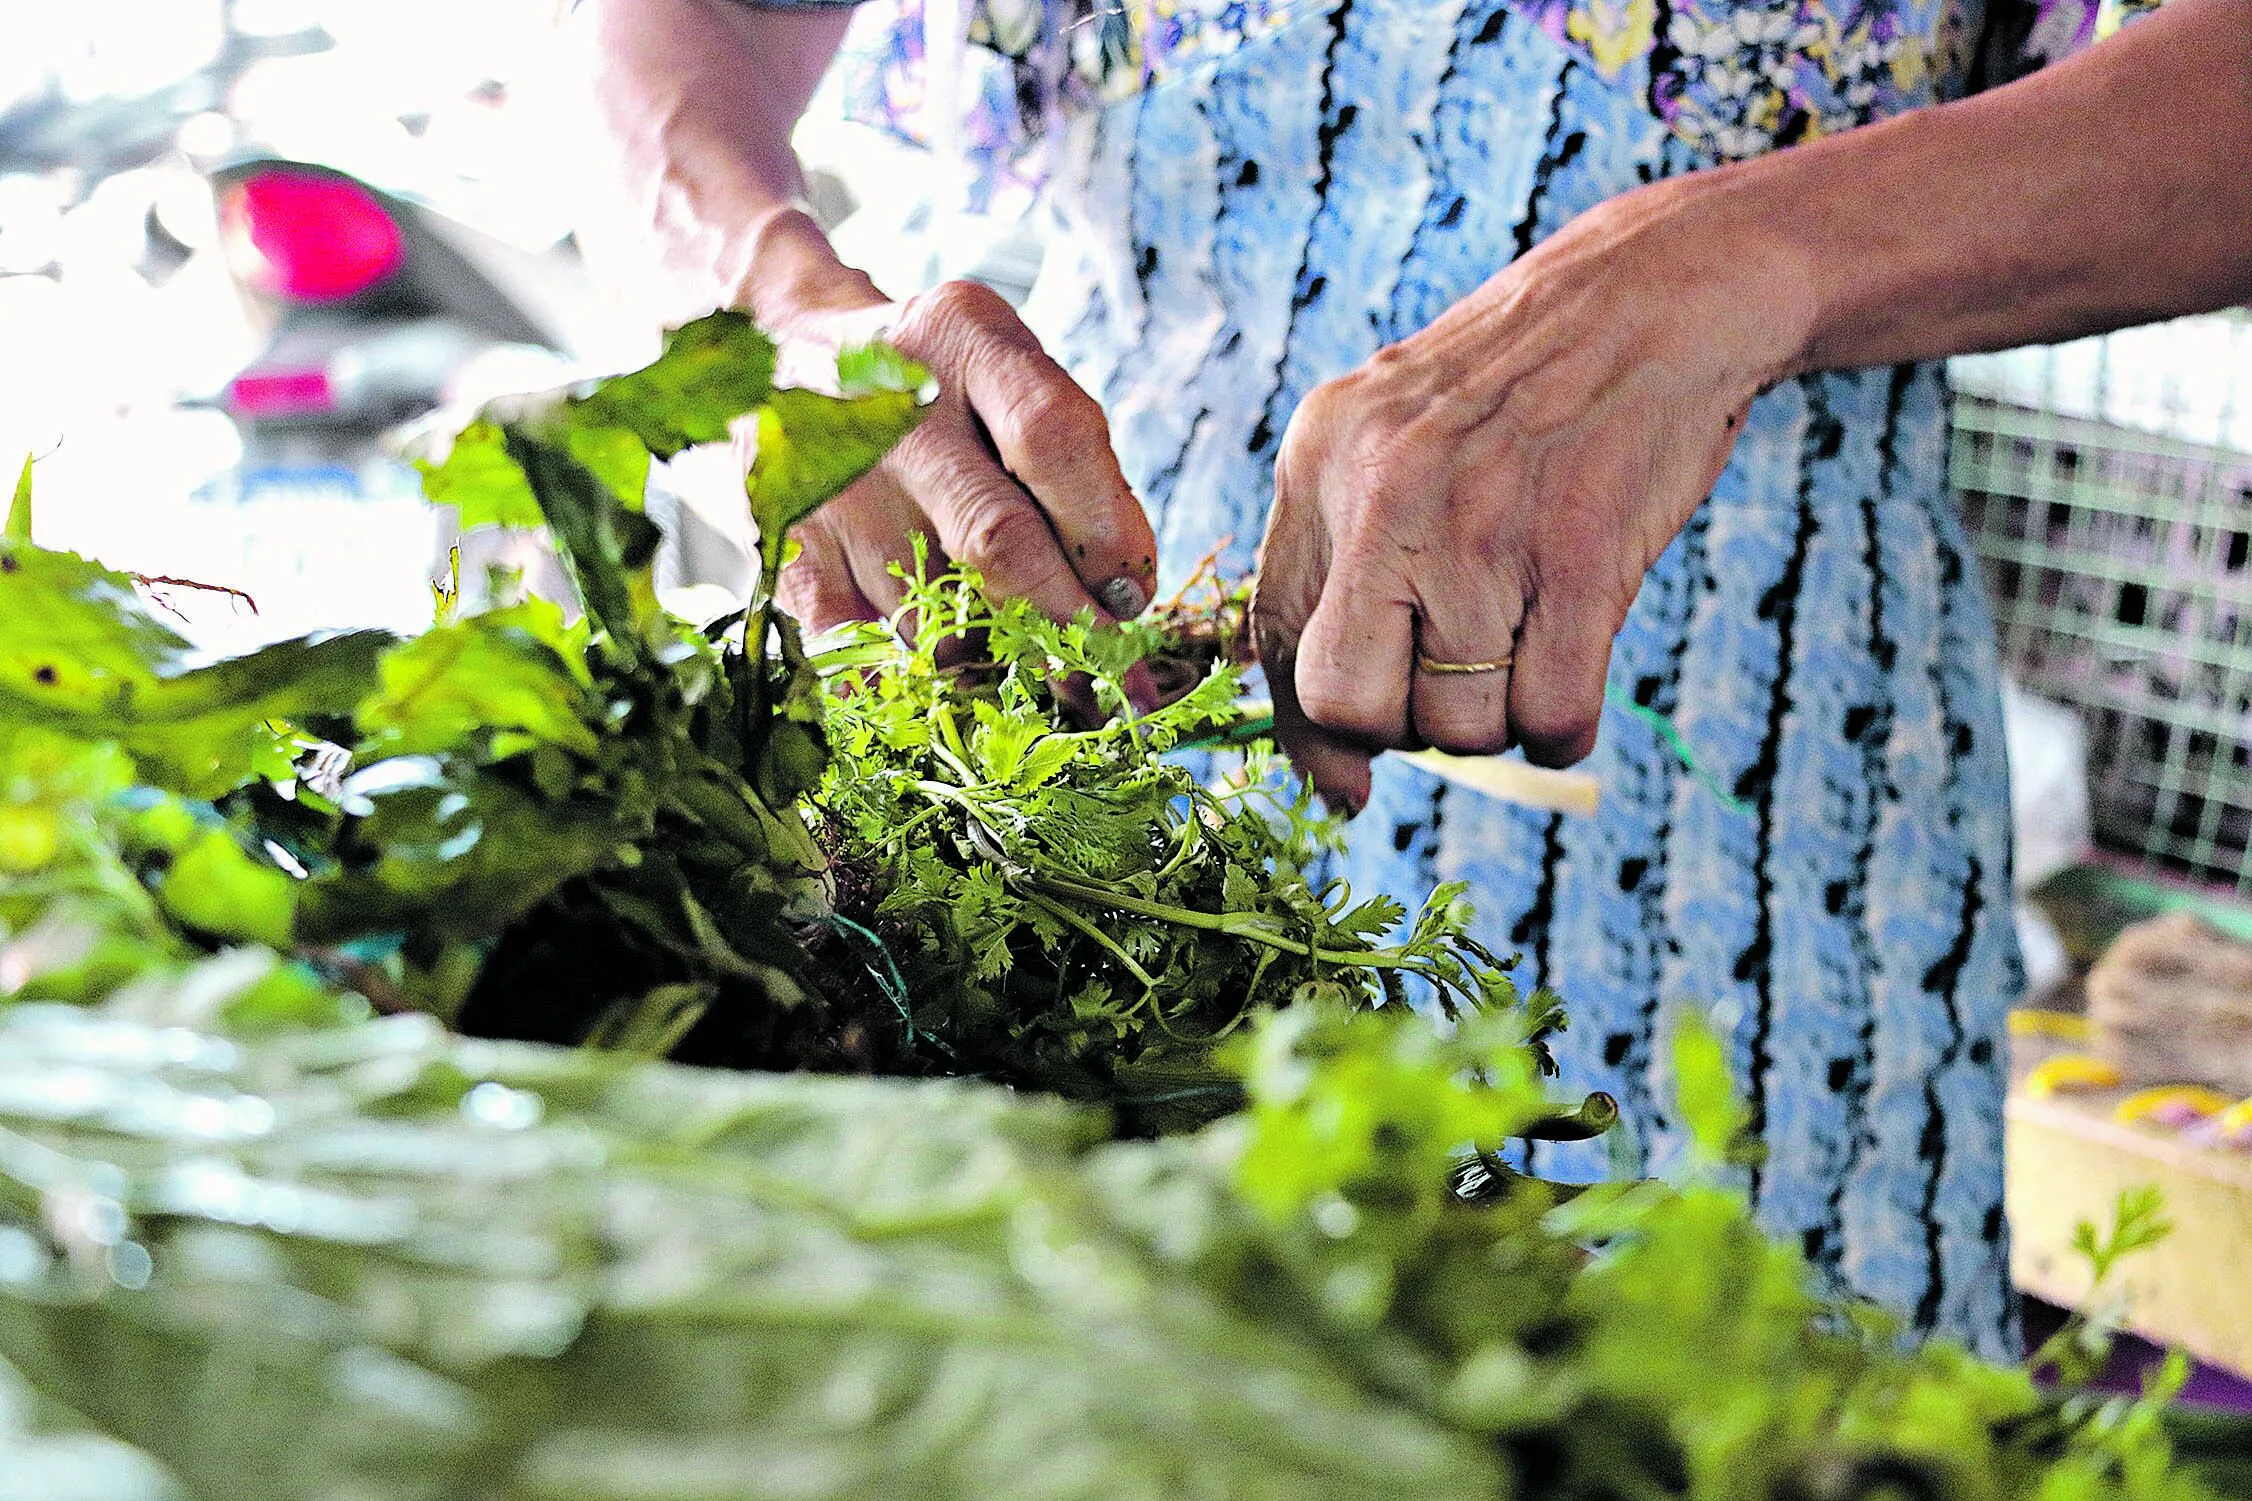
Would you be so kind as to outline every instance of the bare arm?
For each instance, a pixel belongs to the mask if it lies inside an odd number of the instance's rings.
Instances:
[[[592,89],[637,219],[653,236],[661,263],[706,305],[740,305],[765,318],[812,307],[880,304],[884,299],[866,279],[838,262],[803,206],[804,180],[789,138],[846,32],[849,9],[767,10],[716,0],[587,0],[580,16]]]
[[[1713,184],[1723,204],[1740,193],[1752,222],[1797,244],[1814,297],[1799,369],[1857,367],[2057,340],[2252,300],[2252,0],[2177,0],[2110,40],[2009,87],[1731,169]]]
[[[1367,796],[1369,748],[1417,739],[1474,752],[1516,743],[1548,765],[1580,759],[1594,744],[1611,644],[1649,568],[1718,479],[1755,394],[1787,377],[2066,337],[2252,299],[2252,0],[2179,0],[2073,60],[1986,95],[1622,195],[1587,212],[1417,333],[1306,397],[1285,434],[1254,619],[1286,745],[1325,791],[1351,805]],[[1417,654],[1440,662],[1507,664],[1475,673],[1419,668]]]

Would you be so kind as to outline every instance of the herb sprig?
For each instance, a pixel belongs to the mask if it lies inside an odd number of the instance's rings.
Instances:
[[[1020,600],[994,600],[966,568],[935,575],[919,551],[890,622],[843,633],[813,657],[828,683],[824,714],[833,758],[815,805],[840,864],[873,867],[843,909],[909,948],[914,1029],[946,1047],[945,1067],[1122,1105],[1145,1127],[1169,1128],[1233,1108],[1238,1091],[1212,1061],[1212,1049],[1258,1009],[1321,1001],[1357,1007],[1422,1003],[1446,1018],[1485,1010],[1528,1011],[1530,1047],[1563,1020],[1554,996],[1519,997],[1502,959],[1473,938],[1462,884],[1441,885],[1412,917],[1389,895],[1360,896],[1318,872],[1338,830],[1262,743],[1224,776],[1204,777],[1174,749],[1238,719],[1239,670],[1224,652],[1164,707],[1138,714],[1123,686],[1128,670],[1173,645],[1162,628],[1051,621]],[[1107,716],[1091,729],[1068,726],[1067,684]]]

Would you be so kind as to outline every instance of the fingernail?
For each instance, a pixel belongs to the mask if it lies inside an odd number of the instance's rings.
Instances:
[[[1126,620],[1136,617],[1147,607],[1150,597],[1148,590],[1136,579],[1123,575],[1110,579],[1096,590],[1097,598],[1114,618]]]

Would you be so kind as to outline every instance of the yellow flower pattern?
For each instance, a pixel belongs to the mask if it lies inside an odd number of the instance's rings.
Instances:
[[[1655,0],[1585,0],[1571,9],[1566,22],[1568,36],[1588,50],[1599,72],[1606,78],[1618,78],[1631,63],[1647,54],[1655,38],[1657,11]]]

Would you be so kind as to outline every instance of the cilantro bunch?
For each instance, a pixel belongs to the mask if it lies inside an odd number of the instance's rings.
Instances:
[[[1357,899],[1345,884],[1316,874],[1336,830],[1262,746],[1228,777],[1207,780],[1173,751],[1238,719],[1239,670],[1224,652],[1164,707],[1138,714],[1123,687],[1128,670],[1172,645],[1163,628],[1051,621],[1020,600],[996,600],[963,568],[934,577],[919,552],[892,621],[847,633],[814,658],[827,675],[824,717],[833,757],[815,802],[822,832],[837,861],[840,912],[887,944],[907,975],[899,1042],[931,1070],[972,1074],[1118,1105],[1138,1129],[1173,1129],[1234,1109],[1241,1096],[1213,1049],[1259,1010],[1322,1002],[1362,1008],[1420,1002],[1447,1018],[1483,1011],[1525,1012],[1530,1053],[1563,1018],[1553,995],[1521,1000],[1498,958],[1472,937],[1461,884],[1441,885],[1413,917],[1387,895]],[[1093,701],[1100,724],[1072,728],[1071,700]]]

